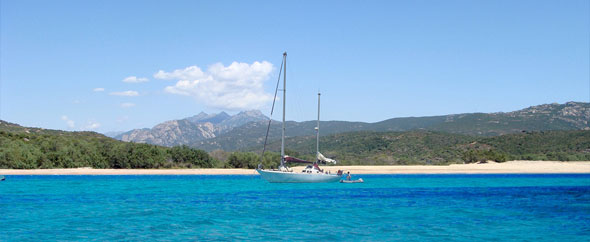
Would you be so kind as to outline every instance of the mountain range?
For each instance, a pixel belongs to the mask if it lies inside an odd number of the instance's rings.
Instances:
[[[244,111],[232,116],[224,112],[216,114],[209,114],[202,112],[194,116],[178,120],[167,121],[159,124],[150,129],[146,128],[142,129],[136,129],[116,135],[114,138],[128,142],[145,143],[166,146],[188,145],[201,140],[214,138],[221,134],[250,122],[255,122],[269,119],[256,109],[250,111]]]
[[[339,121],[324,121],[320,122],[321,130],[321,135],[327,135],[350,132],[361,131],[387,132],[396,131],[425,130],[475,136],[496,136],[527,131],[564,130],[575,130],[588,129],[590,116],[590,103],[568,102],[564,104],[555,103],[532,106],[524,109],[511,112],[483,113],[471,113],[421,117],[412,117],[394,118],[374,123]],[[268,117],[264,116],[259,110],[245,111],[232,116],[224,112],[213,114],[202,113],[185,119],[168,121],[157,125],[150,129],[139,129],[126,132],[115,137],[119,140],[168,146],[185,145],[209,151],[220,149],[227,151],[246,150],[252,147],[262,147],[268,123]],[[290,137],[307,136],[315,135],[316,120],[300,122],[288,121],[286,125],[286,136]],[[280,139],[281,123],[272,120],[269,135],[269,142]]]

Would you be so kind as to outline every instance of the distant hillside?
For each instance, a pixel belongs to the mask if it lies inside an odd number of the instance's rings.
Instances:
[[[268,124],[268,120],[266,121],[252,122],[219,135],[211,139],[204,139],[190,144],[190,146],[205,150],[211,151],[219,149],[228,151],[243,150],[250,147],[257,146],[262,147]],[[320,124],[322,128],[321,133],[324,135],[350,131],[363,130],[367,130],[369,124],[360,122],[330,121],[322,121]],[[316,121],[297,122],[291,121],[287,121],[286,126],[286,137],[306,136],[315,134]],[[281,136],[281,130],[282,124],[273,120],[269,133],[269,141],[278,140]]]
[[[146,143],[165,146],[173,146],[191,144],[201,140],[214,138],[235,128],[250,122],[254,122],[269,119],[259,111],[254,110],[241,112],[235,115],[231,116],[224,112],[217,114],[208,114],[201,112],[200,114],[180,120],[174,120],[161,123],[150,129],[135,129],[115,136],[116,139],[138,143]]]
[[[373,130],[384,131],[402,131],[414,129],[424,129],[454,133],[472,135],[491,136],[528,131],[559,130],[581,130],[589,127],[588,122],[590,118],[590,103],[569,102],[564,104],[547,104],[535,106],[516,111],[505,113],[481,113],[461,114],[419,118],[405,118],[391,119],[376,123]],[[413,128],[410,124],[414,124]]]
[[[494,160],[501,162],[507,160],[590,160],[590,130],[554,131],[529,131],[497,136],[474,136],[423,130],[401,132],[387,131],[388,132],[362,131],[326,135],[321,137],[320,145],[322,153],[329,157],[335,158],[345,165],[356,164],[370,165],[381,164],[433,164],[433,165]],[[256,167],[260,160],[257,156],[261,149],[258,144],[244,150],[257,153],[229,153],[221,151],[212,152],[221,160],[216,160],[205,152],[184,146],[168,147],[119,141],[94,132],[72,132],[24,127],[0,120],[0,168],[14,168],[18,169],[92,167],[99,168],[160,168],[183,167]],[[302,158],[313,160],[315,155],[315,135],[290,137],[286,141],[287,153]],[[267,166],[276,166],[280,144],[279,140],[269,143],[264,162]],[[303,125],[310,125],[306,122],[293,124],[292,126]],[[351,125],[346,122],[332,125]],[[259,124],[255,122],[247,125]]]
[[[101,138],[112,140],[112,139],[98,133],[89,131],[77,131],[71,132],[67,131],[38,128],[19,126],[21,125],[0,120],[0,130],[8,133],[23,134],[48,135],[65,136],[69,136],[73,137],[75,136],[97,138],[103,139]]]
[[[45,168],[70,168],[83,167],[106,168],[161,168],[184,167],[212,167],[217,162],[209,156],[206,152],[186,147],[178,147],[170,148],[153,145],[131,143],[119,141],[94,132],[73,132],[25,127],[0,120],[0,168],[28,169]]]
[[[430,131],[386,132],[378,132],[366,131],[329,135],[321,138],[320,149],[323,154],[336,159],[345,164],[446,164],[451,163],[474,162],[480,160],[496,160],[500,161],[511,160],[590,160],[590,131],[582,131],[554,131],[524,132],[491,137],[471,136]],[[309,160],[314,160],[316,141],[314,135],[304,137],[294,137],[286,140],[286,146],[291,152]],[[280,151],[280,141],[275,141],[268,146],[267,150],[276,152]],[[252,147],[251,151],[260,152],[261,147]]]
[[[328,135],[340,133],[359,131],[373,131],[377,132],[394,131],[427,130],[466,135],[487,136],[494,136],[525,131],[570,130],[578,130],[587,129],[590,116],[590,103],[569,102],[564,104],[547,104],[535,106],[512,112],[504,113],[475,113],[425,117],[416,117],[394,118],[375,123],[336,121],[321,121],[321,135]],[[192,146],[209,151],[220,149],[228,151],[243,150],[253,147],[262,147],[267,126],[267,122],[256,122],[246,124],[208,139],[201,139],[189,144]],[[305,122],[287,122],[286,136],[290,137],[306,136],[315,134],[316,121],[307,121]],[[273,141],[280,139],[281,124],[277,122],[272,123],[268,140]]]

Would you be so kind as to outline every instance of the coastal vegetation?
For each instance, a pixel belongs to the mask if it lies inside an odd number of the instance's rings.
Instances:
[[[394,164],[398,165],[415,164],[425,164],[440,165],[454,163],[466,163],[491,161],[502,162],[509,160],[550,160],[569,161],[590,160],[590,131],[581,130],[573,131],[554,131],[524,132],[491,137],[472,136],[421,130],[422,131],[394,132],[355,132],[330,135],[321,137],[320,146],[323,154],[336,159],[343,165],[375,165]],[[301,158],[313,160],[315,155],[315,136],[289,138],[286,142],[289,148],[300,154]],[[280,142],[274,142],[269,145],[269,150],[276,151],[280,149]]]
[[[340,165],[405,165],[414,164],[437,165],[493,161],[502,162],[509,160],[552,160],[567,161],[590,160],[590,130],[523,132],[490,137],[447,133],[435,131],[418,130],[403,132],[386,132],[364,131],[333,134],[321,137],[321,150],[324,155],[337,159]],[[72,132],[23,127],[18,125],[0,121],[0,168],[30,169],[41,168],[74,168],[78,167],[111,168],[241,168],[255,169],[261,162],[265,168],[277,167],[280,159],[280,143],[276,141],[269,144],[263,159],[260,158],[261,146],[232,152],[217,150],[210,153],[186,146],[165,147],[154,145],[119,141],[94,132]],[[315,159],[315,136],[288,137],[286,154],[311,161]]]
[[[170,148],[147,144],[129,143],[115,140],[94,132],[70,132],[30,128],[26,128],[13,124],[0,122],[0,168],[30,169],[43,168],[71,168],[82,167],[105,168],[185,168],[200,167],[207,168],[214,167],[217,161],[212,158],[207,152],[183,146]]]
[[[265,152],[262,161],[260,158],[260,152],[231,152],[217,151],[219,152],[226,153],[227,159],[219,159],[218,168],[240,168],[255,169],[260,163],[266,168],[275,168],[278,166],[281,156],[279,152]],[[291,150],[286,150],[286,155],[297,157],[299,154]]]

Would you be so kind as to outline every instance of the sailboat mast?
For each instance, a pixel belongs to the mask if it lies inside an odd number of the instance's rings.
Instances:
[[[319,137],[320,119],[320,97],[321,95],[318,91],[318,110],[317,125],[316,136],[317,134],[316,141],[316,159],[319,160]]]
[[[281,167],[284,167],[285,161],[285,148],[284,150],[285,142],[285,119],[286,99],[286,64],[287,66],[286,60],[287,54],[285,51],[283,55],[284,61],[283,59],[284,65],[284,69],[283,73],[284,75],[283,82],[284,80],[283,87],[283,107],[282,128],[281,149]]]

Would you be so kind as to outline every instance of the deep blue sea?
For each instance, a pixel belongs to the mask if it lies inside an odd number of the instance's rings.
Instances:
[[[0,182],[0,241],[156,241],[249,240],[273,241],[277,240],[322,241],[480,241],[485,240],[532,241],[590,241],[590,174],[578,175],[560,175],[360,175],[366,182],[361,184],[271,184],[254,175],[210,176],[193,175],[157,176],[142,175],[128,176],[6,176],[6,181]]]

